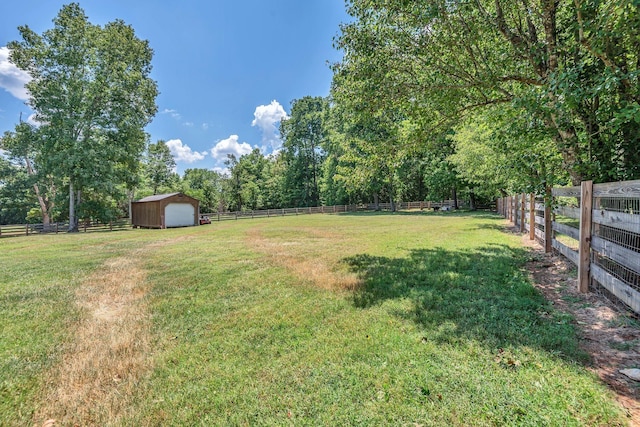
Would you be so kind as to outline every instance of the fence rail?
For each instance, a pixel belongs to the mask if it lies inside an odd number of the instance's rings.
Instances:
[[[40,234],[55,234],[68,231],[69,222],[56,222],[48,224],[26,224],[4,225],[0,225],[0,238],[7,237],[11,237],[26,236]],[[122,219],[120,220],[104,223],[97,221],[85,221],[80,223],[78,227],[78,232],[85,232],[112,231],[125,229],[130,227],[131,225],[128,219]]]
[[[382,210],[392,210],[391,203],[379,203],[376,207],[375,203],[367,204],[341,205],[312,207],[290,208],[259,210],[224,212],[215,212],[202,214],[209,217],[211,221],[215,221],[234,220],[252,218],[264,218],[280,216],[290,216],[310,214],[322,214],[339,213]],[[450,199],[442,202],[430,202],[426,201],[410,202],[401,202],[395,203],[396,210],[432,210],[449,209],[454,206],[454,202]]]
[[[202,214],[208,216],[213,221],[235,220],[249,218],[265,218],[279,216],[313,214],[339,213],[376,210],[375,204],[362,204],[358,205],[345,205],[275,209],[229,212],[217,212]],[[13,237],[66,232],[68,228],[68,222],[55,222],[47,225],[41,224],[30,224],[0,225],[0,237]],[[128,219],[124,219],[104,224],[93,220],[79,223],[79,232],[107,231],[120,230],[132,226]],[[410,210],[414,209],[427,210],[436,210],[452,208],[455,204],[451,199],[441,202],[429,202],[425,201],[411,202],[400,202],[395,204],[395,208],[399,210]],[[376,208],[381,210],[391,210],[391,203],[380,203]]]
[[[581,292],[587,292],[591,289],[602,290],[610,297],[623,303],[637,314],[640,314],[640,180],[623,182],[595,184],[590,181],[581,182],[581,186],[549,189],[545,197],[524,194],[502,198],[497,201],[498,212],[522,230],[530,230],[530,238],[539,240],[548,252],[555,250],[573,262],[578,267],[578,287]]]

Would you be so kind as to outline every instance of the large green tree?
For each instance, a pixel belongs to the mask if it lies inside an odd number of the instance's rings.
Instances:
[[[148,144],[145,160],[145,174],[154,195],[157,194],[159,188],[171,184],[176,164],[175,160],[164,140],[159,140],[155,143]]]
[[[524,119],[511,108],[495,108],[469,118],[456,127],[454,132],[450,137],[455,149],[453,154],[447,159],[455,165],[459,174],[483,195],[492,196],[527,192],[544,193],[546,186],[564,185],[569,182],[568,174],[562,169],[562,158],[547,133],[543,123]]]
[[[265,157],[257,147],[252,152],[241,156],[238,160],[233,154],[229,154],[224,164],[229,168],[230,176],[226,181],[226,191],[228,195],[228,209],[237,211],[263,209],[267,207],[274,207],[272,203],[267,199],[270,176],[269,177],[270,169],[269,165],[271,161]]]
[[[223,199],[223,179],[218,172],[211,170],[199,168],[185,169],[182,181],[182,185],[184,193],[199,200],[201,212],[206,213],[216,212],[220,209],[220,204]]]
[[[341,99],[348,99],[354,110],[373,113],[392,106],[399,109],[428,133],[454,127],[462,117],[488,106],[505,105],[518,109],[520,114],[544,125],[547,138],[551,138],[574,182],[587,178],[602,180],[640,177],[640,151],[638,147],[640,116],[639,53],[637,46],[640,39],[640,14],[637,0],[522,0],[420,1],[388,0],[384,1],[350,0],[348,9],[354,20],[344,26],[336,44],[345,52],[344,60],[335,66],[334,92]]]
[[[0,224],[20,224],[24,223],[29,213],[36,205],[36,200],[32,190],[30,176],[26,173],[26,168],[7,159],[0,155]]]
[[[91,24],[84,12],[76,2],[63,6],[53,21],[54,27],[39,35],[27,26],[18,27],[23,40],[9,42],[10,59],[17,67],[28,72],[32,79],[27,85],[30,96],[28,103],[35,112],[37,120],[41,123],[42,145],[38,148],[41,155],[48,160],[46,173],[54,175],[68,188],[70,231],[77,230],[76,210],[81,202],[81,193],[85,188],[99,194],[111,194],[119,184],[133,185],[138,175],[137,170],[147,137],[143,129],[156,113],[157,85],[150,77],[153,52],[147,41],[137,38],[133,29],[120,20],[108,23],[103,27]]]
[[[292,102],[291,117],[281,120],[280,131],[283,141],[282,155],[287,166],[286,173],[286,184],[288,191],[288,200],[291,206],[318,206],[320,202],[320,185],[322,170],[322,164],[325,154],[323,148],[326,138],[324,123],[328,103],[325,98],[307,96]]]
[[[41,221],[46,229],[50,224],[56,202],[57,187],[58,183],[54,176],[46,171],[51,169],[49,164],[50,160],[46,156],[42,156],[40,152],[43,143],[42,134],[38,128],[22,121],[16,127],[14,132],[6,132],[0,139],[0,149],[4,149],[15,167],[9,170],[16,172],[16,177],[8,178],[13,184],[12,186],[17,195],[24,194],[32,194],[36,201],[40,212]],[[30,188],[25,193],[16,186],[20,182]],[[15,201],[19,204],[24,203],[24,198],[16,197]],[[18,178],[23,175],[26,179]]]

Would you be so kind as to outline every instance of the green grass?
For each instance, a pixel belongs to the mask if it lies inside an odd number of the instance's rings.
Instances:
[[[0,425],[27,425],[42,395],[42,377],[58,362],[66,341],[74,337],[70,326],[83,315],[73,304],[74,292],[84,277],[106,261],[164,239],[164,244],[149,245],[144,263],[152,291],[147,297],[152,316],[153,368],[140,382],[121,423],[125,425],[570,425],[624,425],[626,421],[612,395],[585,366],[589,359],[579,348],[572,318],[558,312],[531,286],[522,268],[531,255],[519,247],[520,238],[500,231],[503,220],[490,214],[446,213],[320,215],[236,221],[178,230],[146,230],[80,235],[39,236],[0,240],[0,320],[4,326],[0,349]]]

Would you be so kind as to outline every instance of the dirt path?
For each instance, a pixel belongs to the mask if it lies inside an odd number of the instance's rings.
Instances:
[[[126,413],[139,381],[152,368],[149,356],[150,342],[150,321],[146,301],[147,290],[146,273],[139,262],[145,249],[141,249],[122,257],[108,260],[83,282],[76,292],[76,303],[83,312],[82,318],[75,327],[74,340],[64,350],[64,356],[54,371],[49,373],[45,381],[47,393],[33,418],[34,425],[101,425],[118,424],[118,420]]]
[[[523,244],[532,249],[535,258],[527,265],[536,286],[553,305],[561,311],[569,313],[575,318],[576,326],[580,332],[581,346],[591,355],[592,361],[591,369],[616,393],[617,399],[626,412],[631,426],[640,426],[640,384],[622,374],[619,370],[631,368],[640,368],[640,329],[636,320],[602,296],[595,293],[580,294],[577,289],[577,282],[574,265],[563,257],[546,254],[540,245],[529,240],[527,236],[523,236]]]

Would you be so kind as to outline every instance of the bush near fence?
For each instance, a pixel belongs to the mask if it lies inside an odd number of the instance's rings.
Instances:
[[[592,290],[601,291],[611,298],[622,303],[636,314],[640,314],[640,180],[623,182],[595,184],[590,181],[582,182],[580,187],[550,188],[544,197],[526,194],[502,198],[497,201],[498,212],[504,216],[523,231],[528,230],[531,238],[539,240],[545,247],[546,252],[557,251],[576,265],[578,269],[578,287],[581,292]]]

